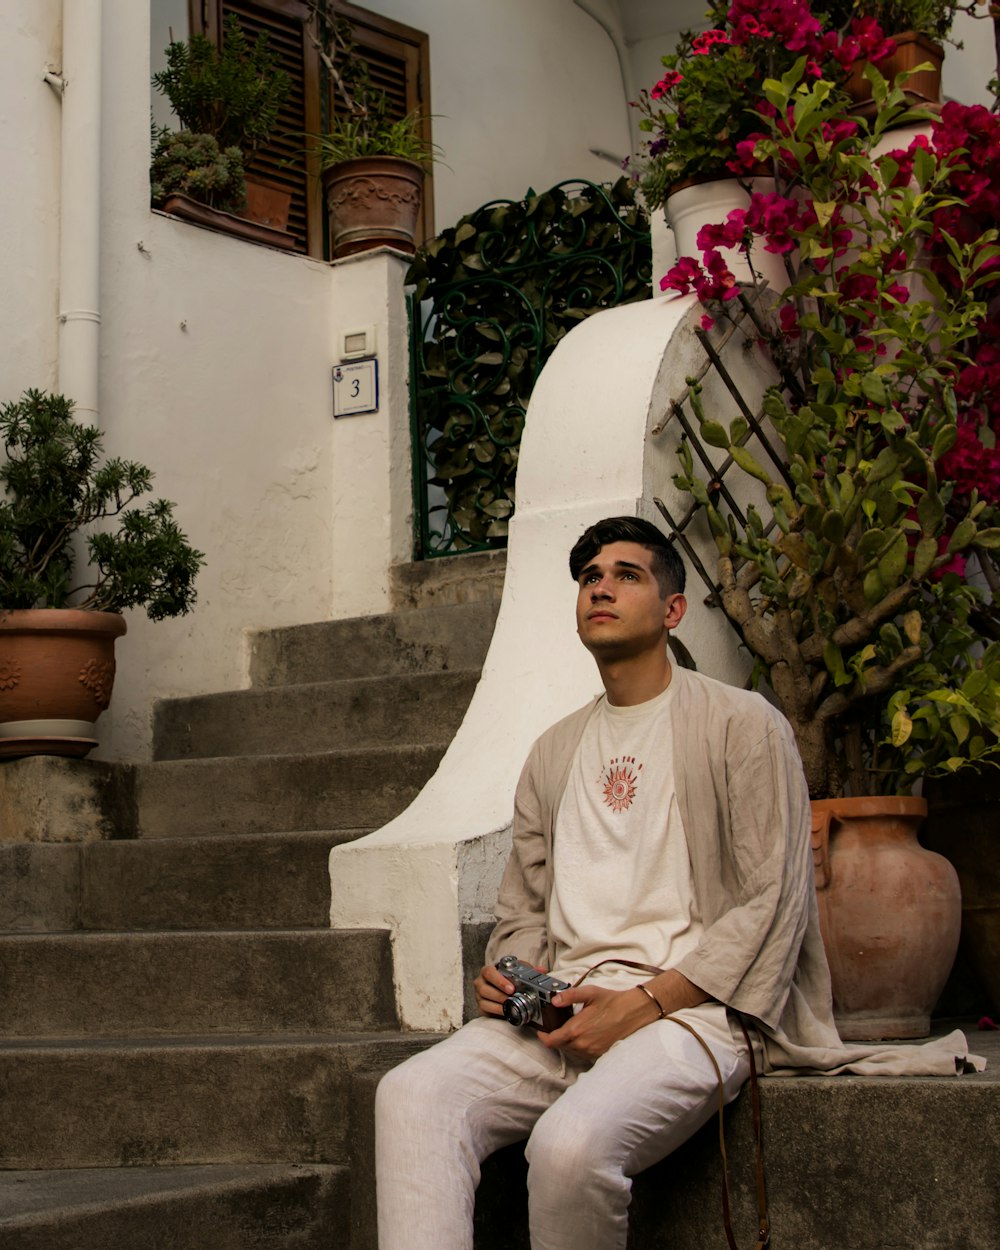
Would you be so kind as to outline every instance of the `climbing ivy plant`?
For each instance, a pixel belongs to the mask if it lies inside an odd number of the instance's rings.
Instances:
[[[602,309],[650,297],[651,258],[648,220],[627,178],[602,187],[585,181],[563,182],[541,195],[530,190],[522,201],[499,200],[484,205],[423,246],[416,254],[407,278],[416,287],[411,298],[412,381],[416,496],[419,521],[419,554],[425,557],[505,545],[509,520],[514,510],[518,453],[529,397],[543,365],[562,337],[580,321]]]

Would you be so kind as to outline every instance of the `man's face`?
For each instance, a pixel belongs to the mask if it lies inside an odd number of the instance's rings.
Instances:
[[[683,615],[686,604],[682,594],[663,595],[652,570],[652,553],[640,544],[629,542],[615,542],[602,547],[594,558],[582,569],[578,579],[577,627],[581,642],[599,659],[611,660],[625,659],[665,645],[664,631],[676,626]]]

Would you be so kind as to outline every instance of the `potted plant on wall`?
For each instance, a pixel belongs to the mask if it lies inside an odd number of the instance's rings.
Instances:
[[[839,85],[861,60],[878,61],[890,52],[892,45],[855,20],[849,37],[825,28],[806,0],[778,0],[762,6],[754,0],[734,0],[733,4],[715,3],[708,12],[714,27],[701,33],[682,35],[677,51],[661,58],[665,73],[651,90],[643,90],[634,105],[642,115],[638,128],[650,136],[635,172],[650,211],[663,207],[680,255],[693,253],[699,227],[747,204],[751,190],[773,191],[773,172],[766,163],[744,156],[759,125],[754,108],[765,104],[761,85],[766,78],[783,74],[804,56],[811,72]],[[758,272],[774,286],[783,287],[785,274],[779,259],[759,248],[736,260],[737,277],[746,281]]]
[[[940,102],[944,43],[949,40],[956,14],[960,10],[974,13],[975,4],[961,4],[956,0],[828,0],[826,6],[828,25],[848,29],[852,20],[861,18],[874,23],[892,40],[893,48],[880,65],[880,71],[891,83],[899,73],[909,74],[904,90],[910,103],[932,104]],[[844,88],[854,101],[871,112],[874,108],[871,86],[864,74],[864,63],[859,62],[848,76]]]
[[[941,41],[949,35],[956,12],[974,10],[950,0],[833,0],[812,6],[808,0],[735,0],[710,6],[711,30],[683,35],[676,51],[662,58],[665,73],[651,90],[644,90],[634,105],[642,115],[638,128],[650,136],[634,170],[650,211],[663,207],[680,255],[693,254],[698,229],[709,220],[719,220],[734,208],[745,208],[751,189],[773,190],[768,162],[747,158],[752,134],[759,129],[754,109],[767,106],[761,83],[782,76],[803,56],[807,75],[822,79],[856,100],[860,111],[874,111],[866,68],[870,64],[892,83],[899,73],[907,73],[906,92],[911,104],[940,99]],[[739,280],[749,280],[756,271],[776,288],[785,286],[783,267],[760,246],[732,263]]]
[[[245,174],[246,168],[259,146],[272,134],[290,85],[288,75],[278,68],[264,31],[251,44],[233,13],[226,20],[221,50],[202,34],[193,34],[189,40],[172,42],[166,50],[167,68],[153,75],[154,89],[166,96],[184,128],[179,131],[154,128],[151,174],[152,204],[176,215],[276,246],[292,247],[295,241],[286,230],[291,193]]]
[[[998,315],[1000,268],[994,187],[1000,170],[1000,127],[986,110],[947,105],[928,137],[876,156],[884,132],[907,115],[904,93],[870,72],[877,109],[870,124],[845,112],[832,83],[810,76],[804,59],[780,79],[767,80],[749,155],[772,161],[779,187],[700,232],[701,261],[683,257],[663,281],[664,289],[697,293],[707,309],[704,325],[735,314],[777,374],[758,422],[738,416],[728,427],[700,410],[700,438],[723,459],[698,469],[690,442],[681,445],[678,484],[704,512],[718,547],[717,597],[795,730],[813,799],[818,896],[833,980],[837,1021],[845,1037],[920,1035],[947,976],[959,937],[958,892],[951,866],[917,846],[914,827],[926,805],[911,793],[919,779],[992,764],[1000,753],[1000,627],[972,577],[973,566],[996,592],[1000,526]],[[736,282],[725,255],[752,242],[786,258],[790,279],[776,301]],[[761,494],[742,514],[725,508],[719,478],[730,470],[747,477]],[[877,799],[889,821],[878,833],[864,832]],[[956,454],[967,468],[960,482]]]
[[[142,605],[152,621],[188,612],[195,599],[194,579],[204,560],[173,521],[173,504],[161,498],[131,509],[128,505],[151,490],[152,474],[145,466],[116,458],[102,460],[100,430],[75,422],[70,399],[29,389],[16,401],[0,405],[0,432],[7,459],[0,467],[0,737],[0,757],[46,754],[83,756],[96,745],[93,725],[110,700],[114,675],[114,640],[127,631],[121,611]],[[75,577],[80,538],[85,537],[89,565]]]
[[[330,3],[318,0],[311,5],[311,19],[306,29],[314,43],[330,83],[333,102],[328,128],[321,134],[307,136],[322,179],[326,203],[332,257],[339,258],[386,245],[412,255],[426,169],[440,154],[425,132],[427,119],[416,110],[400,117],[385,92],[374,85],[367,62],[358,55],[348,21],[337,17]]]

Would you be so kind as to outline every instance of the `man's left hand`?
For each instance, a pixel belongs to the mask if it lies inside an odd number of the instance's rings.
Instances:
[[[549,1049],[559,1049],[577,1058],[592,1062],[601,1056],[617,1041],[629,1035],[658,1017],[657,1009],[645,993],[637,988],[621,991],[595,986],[582,985],[562,992],[553,998],[553,1005],[561,1007],[582,1003],[582,1007],[570,1020],[553,1032],[538,1032],[539,1040]]]

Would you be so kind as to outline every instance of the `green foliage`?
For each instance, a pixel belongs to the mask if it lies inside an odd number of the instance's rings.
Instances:
[[[338,16],[329,0],[312,0],[306,32],[316,48],[333,92],[333,115],[324,134],[308,135],[310,153],[316,157],[320,169],[325,170],[346,160],[361,157],[388,156],[411,160],[427,167],[441,156],[440,149],[423,135],[426,118],[418,109],[398,117],[393,101],[373,82],[367,61],[358,53],[349,22]]]
[[[603,308],[648,298],[651,266],[648,221],[627,178],[607,188],[587,183],[560,184],[544,194],[529,193],[523,201],[498,201],[485,205],[418,249],[406,279],[416,287],[412,306],[427,332],[414,329],[416,438],[428,457],[431,485],[443,491],[446,503],[431,510],[439,514],[440,532],[454,549],[503,545],[514,506],[518,450],[529,398],[540,370],[561,338],[582,320]]]
[[[869,707],[870,718],[860,726],[870,774],[879,778],[880,789],[887,793],[908,793],[916,777],[944,775],[992,760],[997,752],[997,728],[1000,723],[1000,642],[983,646],[969,619],[979,602],[978,595],[951,574],[926,592],[920,614],[927,640],[920,660],[908,668],[888,698]],[[903,647],[889,628],[879,640],[885,664]]]
[[[722,601],[796,731],[813,797],[852,793],[909,793],[916,779],[991,760],[1000,753],[1000,642],[985,644],[972,620],[983,611],[983,597],[951,568],[974,553],[984,569],[1000,544],[1000,509],[972,492],[961,496],[938,467],[955,442],[958,416],[955,388],[969,362],[967,351],[998,287],[996,228],[961,243],[940,226],[955,201],[951,173],[965,153],[911,152],[912,176],[899,177],[900,154],[875,157],[872,148],[891,124],[908,118],[902,93],[869,69],[878,110],[869,133],[852,134],[827,83],[803,81],[801,65],[763,87],[781,122],[762,117],[758,155],[776,160],[780,190],[769,203],[787,215],[782,228],[794,245],[790,286],[778,297],[710,305],[715,316],[732,315],[767,353],[780,379],[763,401],[774,460],[741,416],[727,428],[704,410],[697,384],[691,398],[703,441],[730,454],[734,469],[763,486],[766,510],[749,507],[743,519],[725,510],[717,487],[700,475],[689,443],[682,443],[676,484],[704,510],[716,542]],[[932,237],[948,245],[931,268],[927,250]]]
[[[956,0],[826,0],[815,7],[825,12],[833,28],[844,29],[853,17],[872,17],[888,36],[911,31],[923,34],[938,42],[943,42],[950,34],[956,12],[967,7]]]
[[[242,154],[236,146],[221,151],[213,135],[183,132],[162,131],[155,142],[151,167],[151,203],[158,208],[173,194],[184,194],[197,201],[226,212],[239,213],[246,206],[246,184]]]
[[[73,403],[64,397],[29,389],[16,401],[0,405],[0,431],[7,458],[0,471],[4,496],[0,503],[0,608],[73,607],[114,612],[142,605],[152,620],[186,613],[195,601],[194,579],[205,557],[188,544],[172,517],[173,504],[161,499],[130,510],[128,504],[151,490],[153,477],[146,466],[117,458],[102,461],[102,435],[96,427],[78,424],[72,417]],[[85,529],[117,517],[117,529],[100,528],[86,537],[94,581],[84,584],[74,583],[73,537]]]
[[[311,151],[317,156],[320,170],[326,170],[346,160],[361,157],[389,156],[410,160],[427,167],[439,157],[440,149],[421,134],[422,117],[417,110],[395,120],[389,113],[389,105],[383,94],[380,102],[373,102],[364,114],[349,113],[333,117],[328,132],[311,137]]]
[[[681,79],[670,95],[670,109],[655,105],[644,90],[637,105],[645,113],[639,123],[640,130],[657,135],[650,149],[650,158],[640,170],[640,187],[649,210],[662,207],[673,187],[680,181],[705,176],[718,176],[735,153],[736,144],[760,127],[752,108],[755,98],[759,99],[760,68],[748,47],[729,45],[712,55],[692,54],[692,34],[684,35],[677,52],[661,58],[666,73],[677,72]]]
[[[234,13],[226,18],[221,51],[204,35],[194,33],[188,41],[173,41],[166,50],[167,68],[151,78],[156,90],[167,97],[186,131],[213,136],[221,149],[238,148],[247,162],[273,130],[290,87],[289,75],[277,67],[275,55],[270,51],[266,31],[249,43]]]

